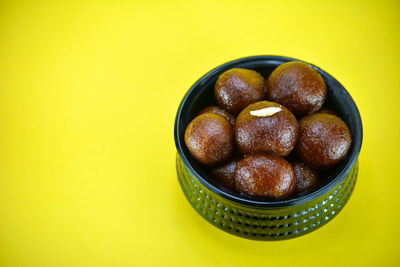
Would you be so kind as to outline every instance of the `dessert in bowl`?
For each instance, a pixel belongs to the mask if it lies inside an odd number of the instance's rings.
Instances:
[[[282,104],[282,110],[289,106],[293,115],[297,118],[297,124],[292,131],[295,142],[282,143],[278,148],[273,146],[260,146],[238,139],[241,129],[252,129],[251,119],[244,115],[237,126],[238,118],[233,126],[230,117],[215,113],[202,112],[206,107],[215,106],[227,110],[224,105],[232,104],[229,114],[240,117],[242,111],[255,103],[282,101],[279,95],[285,91],[279,88],[279,75],[275,75],[271,86],[275,88],[269,92],[269,76],[278,68],[286,63],[300,61],[292,58],[276,56],[256,56],[231,61],[212,70],[197,81],[189,90],[180,104],[176,118],[174,133],[178,153],[176,162],[178,177],[184,193],[191,204],[207,221],[227,232],[244,237],[261,240],[275,240],[293,238],[310,232],[329,222],[340,212],[351,196],[358,175],[358,165],[357,161],[362,141],[362,127],[360,115],[354,101],[342,85],[333,77],[319,68],[307,63],[312,70],[318,72],[323,82],[312,83],[314,92],[308,104],[305,99],[297,105]],[[338,161],[333,162],[330,158],[324,158],[326,164],[319,165],[313,162],[314,158],[307,154],[308,135],[300,130],[309,128],[310,117],[322,109],[333,111],[348,128],[351,138],[351,142],[344,156]],[[288,171],[282,173],[290,176],[290,169],[295,172],[308,175],[318,171],[320,178],[312,183],[312,187],[303,186],[301,191],[296,190],[297,186],[290,186],[281,192],[257,188],[256,195],[246,191],[246,185],[240,181],[238,168],[246,171],[245,166],[253,166],[251,160],[260,160],[266,164],[278,162]],[[212,122],[213,127],[220,127],[222,135],[233,136],[234,142],[233,147],[231,138],[223,138],[225,143],[215,159],[204,157],[205,161],[198,160],[185,142],[186,131],[191,122],[197,118],[201,112],[203,117],[203,125]],[[229,84],[229,77],[223,77],[222,82],[217,82],[223,73],[229,73],[233,69],[245,69],[252,70],[244,74],[251,77],[254,96],[232,103],[225,93],[219,93],[222,88],[241,83],[235,82]],[[223,173],[228,181],[221,182],[221,178],[215,179],[213,169],[225,163],[228,167]],[[290,123],[283,128],[288,128],[293,120],[292,115],[277,113],[271,116],[280,116]],[[293,161],[301,161],[301,172],[285,165],[284,161],[293,165]],[[235,181],[229,181],[229,170],[237,172]],[[324,113],[314,120],[322,116],[324,121],[329,121],[333,115]],[[263,91],[259,88],[263,77],[266,85]],[[248,112],[260,110],[269,104],[262,103],[257,109]],[[300,137],[304,147],[297,147]],[[309,164],[314,164],[311,170],[305,170]],[[247,161],[240,164],[245,156]],[[232,163],[233,156],[236,160]]]

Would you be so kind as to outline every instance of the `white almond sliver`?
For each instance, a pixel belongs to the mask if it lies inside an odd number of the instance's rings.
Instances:
[[[250,111],[250,114],[254,116],[260,117],[264,117],[271,116],[278,112],[282,110],[280,107],[269,107],[261,109],[258,110]]]

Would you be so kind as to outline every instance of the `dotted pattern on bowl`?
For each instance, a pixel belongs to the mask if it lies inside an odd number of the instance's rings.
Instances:
[[[179,181],[185,195],[191,204],[198,212],[203,217],[209,222],[219,228],[225,231],[235,235],[247,238],[261,240],[278,240],[294,238],[308,233],[317,229],[333,219],[343,208],[350,197],[356,183],[358,171],[358,160],[346,177],[334,188],[330,191],[316,199],[298,206],[280,208],[260,208],[240,205],[229,200],[223,198],[204,187],[189,171],[184,165],[177,153],[176,166]]]

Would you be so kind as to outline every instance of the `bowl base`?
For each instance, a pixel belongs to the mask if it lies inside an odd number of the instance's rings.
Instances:
[[[186,197],[195,210],[204,218],[213,225],[225,231],[234,235],[250,239],[259,240],[281,240],[294,238],[311,232],[319,228],[334,218],[343,208],[349,199],[353,191],[357,179],[358,169],[358,160],[354,165],[352,169],[344,179],[334,188],[325,194],[314,200],[300,205],[278,208],[247,207],[223,198],[201,185],[185,166],[177,153],[176,162],[177,176],[183,191]]]

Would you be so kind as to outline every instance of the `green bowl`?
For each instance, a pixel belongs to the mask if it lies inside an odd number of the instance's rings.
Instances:
[[[207,168],[201,165],[191,156],[184,143],[184,131],[189,123],[201,109],[213,104],[213,89],[218,76],[225,71],[232,68],[245,68],[254,69],[266,77],[278,66],[286,62],[296,60],[292,58],[277,56],[254,56],[231,61],[212,70],[197,81],[190,89],[180,104],[176,118],[174,132],[177,151],[176,165],[178,179],[186,197],[197,212],[210,223],[223,230],[235,235],[247,238],[261,240],[279,240],[297,237],[317,229],[331,220],[342,210],[352,194],[358,176],[358,157],[362,142],[362,125],[360,115],[352,98],[340,83],[326,72],[311,64],[321,75],[327,85],[327,94],[326,105],[336,111],[349,127],[353,140],[349,153],[339,165],[326,174],[323,182],[311,192],[299,196],[275,201],[245,196],[222,187],[213,181],[207,174]]]

